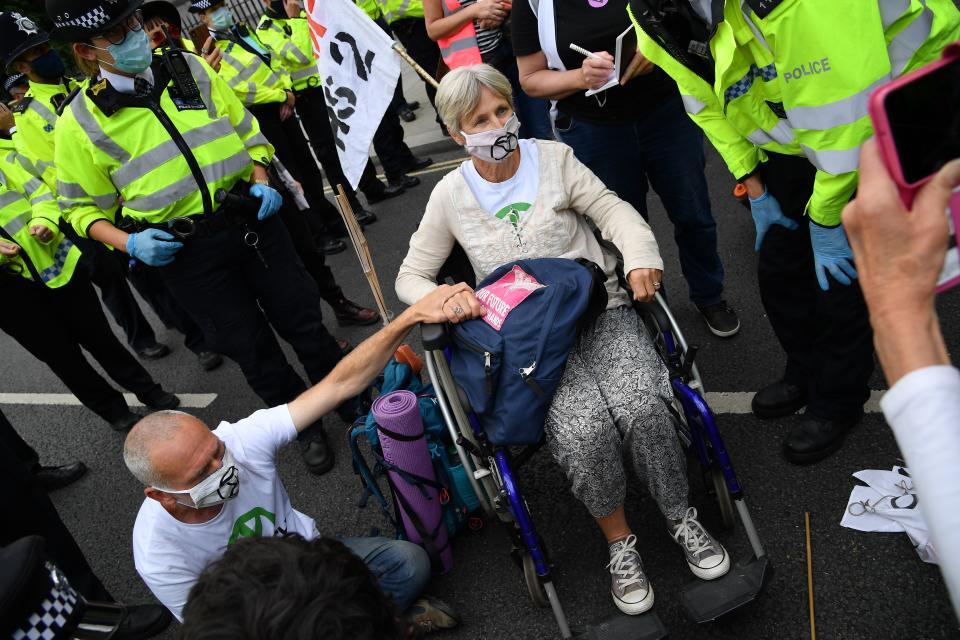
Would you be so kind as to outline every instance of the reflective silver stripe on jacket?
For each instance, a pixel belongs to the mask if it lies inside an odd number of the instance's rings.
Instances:
[[[388,23],[392,22],[394,18],[397,18],[403,16],[409,8],[411,0],[403,0],[403,1],[396,11],[393,11],[385,14],[385,18]],[[441,0],[441,4],[444,4],[442,0]]]
[[[237,134],[242,138],[248,135],[253,131],[254,117],[250,111],[244,108],[244,116],[240,123],[235,128]]]
[[[90,195],[83,189],[81,185],[74,183],[69,183],[58,180],[57,185],[57,191],[61,210],[76,206],[89,206],[91,200],[98,208],[105,210],[109,210],[117,203],[117,197],[116,193],[103,195]],[[69,199],[77,199],[83,199],[78,201]]]
[[[319,69],[315,66],[311,66],[291,73],[291,80],[295,82],[312,77],[315,75],[319,75]]]
[[[286,57],[292,50],[292,57],[296,59],[301,64],[309,64],[312,60],[305,56],[296,46],[289,42],[281,48],[281,56]]]
[[[118,190],[122,190],[157,167],[181,155],[181,151],[174,140],[170,139],[137,157],[112,172],[111,179],[114,185]],[[236,132],[228,118],[222,118],[193,129],[182,134],[184,140],[192,150],[205,144],[219,140]]]
[[[895,78],[901,75],[915,53],[929,38],[933,23],[934,16],[932,11],[927,7],[925,2],[921,1],[923,8],[910,24],[901,30],[890,43],[887,49],[891,65],[891,76]]]
[[[477,42],[475,38],[466,38],[452,42],[448,47],[442,47],[441,50],[442,57],[446,58],[448,56],[454,53],[464,50],[475,48],[477,47]]]
[[[0,210],[19,200],[24,200],[23,195],[17,191],[13,190],[8,190],[0,193]]]
[[[26,226],[32,216],[31,212],[28,211],[10,220],[2,225],[3,229],[11,236],[14,236]],[[2,195],[0,195],[0,200],[2,200]],[[0,206],[4,206],[1,203]]]
[[[52,127],[55,127],[57,121],[57,117],[54,112],[35,98],[28,105],[27,109],[35,112]]]
[[[707,105],[693,96],[687,95],[683,95],[681,96],[686,112],[691,115],[698,115]]]
[[[747,139],[756,145],[761,146],[772,143],[789,144],[794,141],[795,138],[793,129],[786,120],[778,120],[777,124],[772,128],[768,130],[758,129],[747,136]]]
[[[851,149],[817,151],[805,145],[799,145],[808,159],[817,169],[836,175],[856,171],[859,167],[860,145]]]
[[[816,106],[802,106],[785,109],[791,125],[795,128],[799,129],[824,131],[839,126],[850,124],[868,115],[868,106],[870,95],[876,88],[885,84],[889,81],[889,77],[884,76],[860,92],[830,103]]]
[[[74,245],[68,238],[63,237],[54,256],[54,261],[52,265],[41,271],[39,274],[44,283],[49,282],[62,274],[66,259],[70,251]]]
[[[88,100],[84,97],[72,101],[71,105],[73,114],[80,126],[94,145],[118,163],[123,164],[130,160],[130,154],[105,133],[100,125],[89,111]]]
[[[183,178],[152,194],[124,202],[124,207],[133,211],[146,212],[154,211],[172,205],[178,201],[196,192],[198,185],[192,174]],[[230,157],[203,167],[201,171],[207,185],[217,182],[229,176],[234,175],[249,167],[252,163],[249,153],[245,150]]]

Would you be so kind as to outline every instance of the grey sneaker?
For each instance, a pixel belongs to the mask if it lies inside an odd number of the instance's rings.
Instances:
[[[684,550],[688,564],[692,572],[699,578],[710,581],[727,573],[730,567],[729,555],[721,544],[707,532],[701,524],[696,520],[697,510],[691,506],[680,521],[670,521],[670,532],[675,540]]]
[[[707,326],[711,333],[719,337],[731,337],[739,332],[740,328],[740,321],[735,311],[723,300],[715,304],[699,306],[697,307],[702,315]]]
[[[631,534],[626,538],[616,541],[609,546],[611,562],[607,565],[611,575],[611,591],[615,605],[624,613],[630,615],[637,615],[645,612],[653,606],[654,600],[654,593],[652,587],[644,574],[640,557],[635,548],[636,536]]]

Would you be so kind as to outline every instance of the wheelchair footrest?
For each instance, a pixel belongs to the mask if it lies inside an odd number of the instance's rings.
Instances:
[[[725,576],[709,581],[698,581],[685,587],[682,594],[682,601],[690,617],[697,623],[710,622],[756,599],[774,570],[768,558],[765,556],[759,559],[754,557],[736,562]]]
[[[637,616],[632,616],[620,614],[601,622],[577,630],[574,636],[574,640],[659,640],[667,636],[668,631],[654,611],[652,610]]]

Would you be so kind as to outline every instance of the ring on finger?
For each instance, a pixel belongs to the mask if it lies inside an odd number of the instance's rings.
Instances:
[[[459,316],[463,314],[463,309],[458,305],[453,308],[453,311],[455,315]]]
[[[660,289],[661,285],[661,283],[659,282],[654,282],[653,285],[654,289],[656,290]]]

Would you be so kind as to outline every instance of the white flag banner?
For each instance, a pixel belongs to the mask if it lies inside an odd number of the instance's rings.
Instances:
[[[394,41],[351,0],[307,0],[307,14],[334,138],[344,172],[352,187],[356,189],[367,162],[372,139],[392,99],[401,69],[400,57],[392,48]]]

